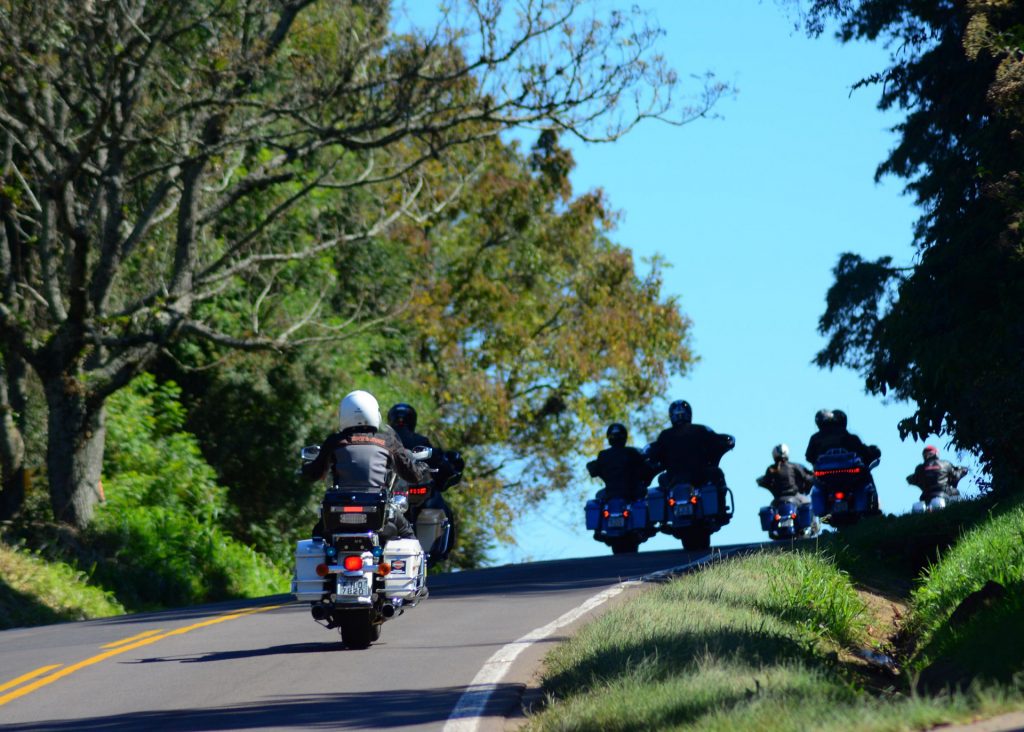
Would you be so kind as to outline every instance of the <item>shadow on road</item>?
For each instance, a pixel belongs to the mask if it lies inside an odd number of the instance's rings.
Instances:
[[[298,695],[264,703],[197,710],[179,710],[153,711],[67,720],[34,721],[30,723],[3,726],[5,731],[61,732],[80,731],[128,732],[143,729],[167,731],[258,729],[385,729],[428,724],[438,729],[446,719],[464,691],[463,687],[442,687],[437,689],[391,690],[371,697],[364,693],[350,694]],[[518,687],[510,684],[498,686],[497,693],[518,691]],[[382,703],[369,703],[375,698]]]
[[[277,655],[300,654],[336,653],[349,650],[336,639],[330,642],[289,644],[269,647],[209,653],[198,656],[192,655],[157,657],[143,658],[121,662],[130,664],[173,663],[194,663],[235,660]]]

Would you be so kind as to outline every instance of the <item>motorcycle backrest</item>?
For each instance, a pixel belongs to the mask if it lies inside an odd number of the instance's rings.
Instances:
[[[815,462],[814,466],[816,470],[842,468],[859,466],[863,465],[862,461],[855,453],[839,448],[833,448],[822,453]]]

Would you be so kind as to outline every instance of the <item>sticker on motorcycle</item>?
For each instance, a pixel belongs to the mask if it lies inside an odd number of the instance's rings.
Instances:
[[[405,560],[395,560],[391,562],[391,571],[395,573],[404,573],[406,566]]]

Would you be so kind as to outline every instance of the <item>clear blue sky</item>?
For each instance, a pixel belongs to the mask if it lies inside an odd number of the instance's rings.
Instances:
[[[919,213],[896,178],[874,183],[874,171],[896,139],[889,129],[900,117],[876,110],[877,89],[850,90],[855,81],[884,66],[887,54],[879,45],[841,45],[830,37],[808,40],[774,2],[749,0],[661,0],[646,3],[667,33],[662,49],[673,66],[683,75],[711,70],[738,88],[738,95],[719,104],[720,119],[697,122],[682,128],[648,122],[614,145],[574,145],[577,167],[572,179],[577,192],[601,186],[624,218],[613,238],[633,250],[637,260],[660,252],[673,265],[666,275],[665,292],[679,297],[683,311],[693,319],[693,342],[701,360],[687,377],[675,381],[666,399],[685,398],[693,404],[695,421],[734,435],[738,446],[721,461],[736,502],[736,518],[711,538],[714,545],[765,539],[756,514],[769,495],[753,481],[769,465],[772,445],[785,441],[800,460],[813,430],[813,414],[823,406],[847,411],[851,430],[883,450],[882,461],[875,473],[883,511],[905,513],[918,494],[904,482],[919,460],[923,444],[900,440],[897,423],[912,407],[865,394],[858,375],[848,371],[821,371],[810,362],[825,341],[815,330],[839,253],[852,250],[871,258],[891,253],[899,262],[912,262],[912,226]],[[580,466],[578,486],[542,505],[516,528],[517,547],[499,547],[492,555],[496,563],[609,554],[583,527],[582,496],[599,488]],[[661,534],[642,545],[641,551],[680,547],[678,541]],[[656,435],[631,435],[633,444],[642,445]],[[942,439],[934,438],[944,455],[955,460]]]
[[[753,481],[769,465],[771,446],[785,441],[799,461],[814,429],[813,414],[822,407],[841,408],[849,415],[851,431],[881,448],[883,456],[875,475],[883,511],[905,513],[918,495],[904,481],[920,459],[922,443],[900,440],[896,423],[913,408],[865,394],[859,377],[850,371],[820,371],[810,361],[825,342],[816,329],[839,253],[852,250],[870,258],[890,254],[900,263],[912,262],[912,226],[919,213],[898,179],[874,183],[874,170],[897,139],[889,129],[901,116],[876,110],[877,88],[850,91],[854,82],[884,67],[888,53],[878,44],[840,44],[829,36],[811,40],[794,28],[793,18],[771,0],[639,0],[667,32],[660,49],[683,78],[709,70],[738,89],[736,98],[723,100],[715,111],[722,117],[679,128],[649,121],[612,145],[572,145],[577,164],[572,180],[577,193],[600,186],[624,217],[612,238],[633,251],[637,262],[658,252],[669,261],[664,293],[678,296],[682,309],[693,321],[693,345],[701,360],[687,377],[674,381],[665,401],[683,397],[693,405],[695,421],[736,436],[737,447],[720,462],[736,501],[736,518],[712,537],[713,545],[763,540],[756,512],[770,496]],[[519,545],[498,547],[491,555],[495,563],[609,554],[584,528],[583,499],[601,486],[587,476],[581,458],[577,484],[521,518],[515,532]],[[411,16],[427,23],[437,4],[408,0]],[[662,534],[641,545],[641,551],[680,547],[679,541]],[[947,458],[974,465],[948,452],[944,439],[932,438]],[[640,447],[657,435],[633,434],[630,441]],[[632,4],[595,0],[590,4],[605,8]]]

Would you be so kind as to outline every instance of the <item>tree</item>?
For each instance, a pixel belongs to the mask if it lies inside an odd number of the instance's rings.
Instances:
[[[817,0],[807,16],[810,31],[820,33],[834,17],[840,20],[839,36],[843,41],[884,38],[892,50],[890,67],[860,83],[882,85],[880,107],[905,109],[907,117],[895,128],[901,137],[876,174],[902,176],[924,212],[916,226],[917,257],[911,267],[897,268],[888,256],[870,263],[853,254],[842,255],[819,329],[831,338],[816,360],[822,366],[846,365],[862,372],[869,391],[915,401],[917,411],[899,424],[903,436],[946,432],[957,446],[977,452],[1004,488],[1024,477],[1024,456],[1018,442],[1024,430],[1024,391],[1019,378],[1024,366],[1024,243],[1021,226],[1024,221],[1024,6],[1011,0],[924,2],[916,0]]]
[[[545,124],[589,140],[613,140],[644,118],[669,117],[680,123],[704,113],[723,89],[710,80],[694,108],[679,108],[672,96],[678,81],[653,50],[659,33],[641,13],[613,13],[605,20],[581,18],[582,0],[525,0],[514,14],[502,2],[456,4],[432,32],[391,33],[386,0],[57,0],[43,4],[20,0],[0,0],[0,338],[9,414],[17,414],[23,374],[30,370],[41,381],[47,404],[47,473],[55,518],[83,527],[91,518],[103,454],[105,401],[176,340],[203,340],[236,349],[280,349],[337,338],[340,331],[318,321],[319,299],[287,298],[296,282],[327,294],[333,274],[322,270],[322,255],[380,235],[402,217],[422,218],[445,206],[422,171],[427,163],[444,176],[454,170],[446,162],[461,150],[517,125]],[[330,192],[368,195],[376,202],[370,217],[291,217],[298,204]],[[7,492],[20,468],[17,419],[3,419],[0,445]],[[281,298],[275,322],[261,317],[267,302]],[[231,308],[247,317],[217,318]]]

